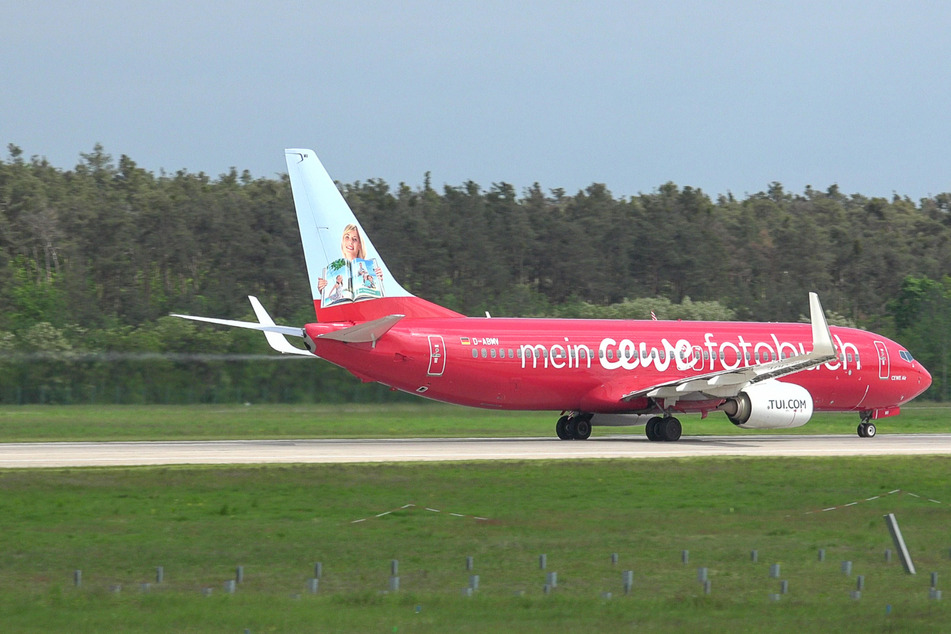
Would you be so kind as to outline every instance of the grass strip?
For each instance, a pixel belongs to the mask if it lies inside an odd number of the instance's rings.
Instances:
[[[951,510],[951,459],[942,457],[838,459],[725,459],[230,467],[37,470],[0,471],[0,610],[6,631],[335,631],[573,631],[599,629],[788,631],[798,629],[942,631],[951,616],[951,603],[927,598],[932,570],[944,581],[951,579],[947,525]],[[896,557],[886,564],[884,550],[893,548],[882,515],[896,513],[920,574],[904,575]],[[306,584],[318,560],[324,565],[318,595],[309,595]],[[233,596],[225,593],[223,585],[241,565],[246,577]],[[389,592],[390,560],[399,560],[400,591]],[[623,595],[622,571],[634,570],[634,593]],[[705,596],[696,568],[707,567],[712,593]],[[861,600],[850,598],[858,574],[866,578]],[[544,595],[546,572],[557,572],[558,587]],[[481,576],[473,597],[462,596],[472,574]],[[789,582],[789,593],[774,601],[782,579]],[[165,582],[155,585],[155,567],[164,567]],[[852,577],[841,572],[842,561],[853,561]],[[768,577],[772,564],[781,564],[781,578]],[[83,570],[81,587],[72,585],[75,569]],[[538,555],[547,554],[547,570],[539,570]],[[465,570],[465,557],[474,557],[475,570]]]
[[[78,405],[0,406],[0,442],[51,441],[176,440],[277,438],[349,438],[554,436],[556,412],[498,412],[425,402],[417,404],[377,405],[290,405],[92,406]],[[905,408],[899,416],[877,421],[879,433],[951,433],[951,406],[927,404]],[[804,427],[767,432],[778,434],[854,434],[859,419],[857,414],[820,414]],[[694,415],[681,416],[685,435],[749,435],[763,432],[735,428],[722,414],[711,414],[706,420]],[[594,435],[632,434],[642,436],[645,428],[639,427],[595,427]]]

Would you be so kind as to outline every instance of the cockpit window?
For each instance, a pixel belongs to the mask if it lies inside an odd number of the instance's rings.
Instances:
[[[900,357],[904,360],[908,362],[910,362],[914,361],[913,357],[912,357],[911,353],[906,350],[900,350],[899,353]]]

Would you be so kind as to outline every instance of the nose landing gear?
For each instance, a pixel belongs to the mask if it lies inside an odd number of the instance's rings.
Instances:
[[[860,413],[861,421],[857,428],[857,433],[860,438],[872,438],[876,436],[877,430],[875,424],[871,422],[875,412],[872,410],[865,410]]]

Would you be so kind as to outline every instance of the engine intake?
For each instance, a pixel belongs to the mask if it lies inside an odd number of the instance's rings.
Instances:
[[[804,388],[798,385],[776,381],[767,381],[752,385],[743,390],[737,397],[727,400],[720,408],[736,426],[747,429],[769,429],[792,428],[804,425],[810,420],[814,410],[813,400],[810,393]]]

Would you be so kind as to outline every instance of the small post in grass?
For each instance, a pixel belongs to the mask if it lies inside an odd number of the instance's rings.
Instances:
[[[916,570],[904,540],[896,518],[893,512],[883,516],[887,525],[905,572],[912,575],[916,574]]]
[[[634,575],[633,570],[625,570],[622,576],[624,591],[625,594],[629,594],[632,590],[633,586]]]

